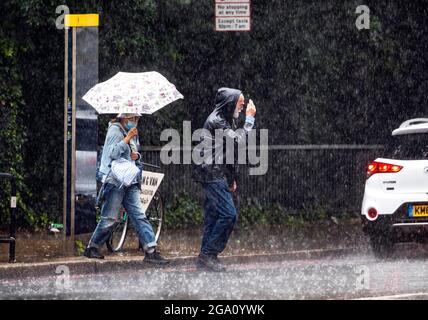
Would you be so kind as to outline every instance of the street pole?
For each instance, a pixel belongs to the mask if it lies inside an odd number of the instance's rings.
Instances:
[[[67,206],[68,184],[67,180],[68,174],[67,175],[68,165],[68,100],[69,102],[68,95],[68,52],[69,48],[68,43],[68,29],[69,28],[65,27],[65,38],[64,46],[65,50],[64,59],[64,146],[63,144],[64,152],[63,183],[63,234],[62,232],[63,249],[64,255],[67,251]]]
[[[75,233],[88,232],[96,222],[94,205],[96,194],[96,180],[97,136],[98,132],[97,117],[94,110],[82,100],[83,94],[98,82],[98,36],[99,14],[66,14],[64,21],[65,28],[64,101],[64,164],[63,201],[63,252],[68,255],[74,253],[75,239]]]
[[[71,159],[71,177],[70,175],[71,183],[70,198],[72,199],[71,203],[70,218],[70,249],[74,249],[75,225],[75,195],[76,173],[76,43],[76,26],[72,30],[72,39],[73,43],[72,56],[72,139],[71,144],[72,148]]]
[[[237,47],[236,45],[238,52],[237,57],[238,75],[238,86],[239,90],[242,90],[241,83],[241,68],[242,70],[241,61],[241,37],[240,32],[237,32],[235,33],[238,39],[237,40]]]

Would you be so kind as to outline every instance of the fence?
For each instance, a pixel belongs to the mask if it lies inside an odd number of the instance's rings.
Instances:
[[[368,163],[381,155],[383,146],[375,145],[285,145],[281,146],[269,146],[268,172],[261,176],[248,176],[248,166],[241,166],[240,171],[239,193],[242,206],[255,205],[267,206],[275,204],[279,204],[290,213],[303,211],[308,213],[322,210],[329,213],[359,213],[364,190],[366,167]],[[162,165],[160,161],[160,147],[143,147],[143,161],[161,166],[165,176],[161,189],[162,193],[168,202],[172,200],[174,194],[185,192],[202,204],[203,195],[200,185],[191,180],[192,165]]]

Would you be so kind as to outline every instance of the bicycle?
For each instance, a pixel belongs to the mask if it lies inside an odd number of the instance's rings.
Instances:
[[[122,250],[124,244],[128,233],[131,227],[129,221],[128,216],[124,208],[121,209],[118,220],[113,228],[112,232],[106,243],[107,248],[109,252],[117,252]],[[159,240],[162,228],[164,215],[164,208],[162,198],[159,190],[157,190],[150,203],[145,213],[147,218],[152,225],[155,236],[155,243]],[[150,167],[160,169],[159,166],[143,163],[144,167]],[[143,248],[142,247],[141,243],[139,243],[139,249]]]

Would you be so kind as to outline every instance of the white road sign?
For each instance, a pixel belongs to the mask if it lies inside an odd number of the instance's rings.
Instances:
[[[165,174],[148,171],[142,171],[142,181],[140,193],[140,198],[143,205],[144,212],[147,212],[146,211],[158,188],[159,187],[164,176],[164,175]]]
[[[217,16],[216,21],[216,31],[250,31],[251,29],[250,22],[250,18],[249,17],[239,18],[218,18]]]
[[[251,31],[251,0],[215,0],[215,31]]]
[[[215,6],[216,17],[249,17],[250,15],[250,4],[248,3],[216,3]]]

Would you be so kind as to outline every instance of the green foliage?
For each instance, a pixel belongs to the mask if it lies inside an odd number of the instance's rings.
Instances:
[[[173,202],[165,207],[165,227],[171,229],[182,229],[198,227],[202,226],[203,220],[203,210],[201,206],[196,202],[186,193],[182,193],[174,196]]]
[[[257,227],[269,227],[286,226],[298,229],[306,226],[315,221],[325,219],[327,216],[322,207],[317,208],[313,207],[297,212],[288,212],[278,204],[267,206],[254,205],[247,204],[238,210],[237,228],[242,229],[247,229]],[[168,229],[184,229],[199,228],[203,226],[203,209],[187,192],[174,196],[174,201],[170,204],[166,206],[165,213],[165,227]]]
[[[281,226],[286,226],[298,228],[305,226],[310,220],[307,215],[303,211],[299,213],[291,213],[287,211],[279,205],[275,204],[270,206],[248,205],[239,210],[238,223],[238,228],[243,228],[264,227],[268,226],[272,227]]]
[[[26,135],[20,118],[23,111],[24,102],[21,83],[22,79],[21,75],[21,71],[18,65],[18,56],[20,49],[19,45],[8,32],[8,27],[5,19],[0,24],[0,133],[0,172],[10,173],[15,176],[17,187],[18,222],[22,225],[31,225],[34,213],[29,207],[23,196],[30,193],[24,181],[23,152],[22,148]],[[0,228],[9,222],[11,188],[8,182],[1,180],[0,185]]]
[[[99,208],[96,208],[96,223],[98,224],[101,220],[101,208],[97,207]]]
[[[265,226],[269,224],[269,217],[267,213],[267,211],[260,207],[244,207],[246,208],[242,208],[239,212],[239,216],[238,221],[239,227],[243,227],[243,228],[254,225],[261,226]]]
[[[43,228],[51,221],[62,217],[63,150],[63,83],[64,31],[55,29],[55,21],[58,15],[55,10],[59,3],[54,1],[34,0],[12,0],[0,2],[0,11],[9,13],[2,18],[0,32],[0,129],[0,171],[14,173],[18,178],[20,218],[18,223],[20,227]],[[149,45],[152,40],[141,31],[154,22],[156,2],[151,0],[140,0],[117,3],[96,1],[94,2],[64,1],[70,8],[71,13],[99,12],[101,16],[100,39],[100,78],[107,77],[119,70],[124,70],[127,58],[146,57],[151,51]],[[7,213],[0,215],[0,228],[7,222],[9,209],[9,190],[6,184],[0,184],[0,211]],[[124,61],[124,66],[117,62]],[[125,29],[127,35],[123,36]]]
[[[355,9],[358,4],[354,0],[298,1],[269,0],[252,2],[253,30],[248,33],[214,33],[214,1],[179,0],[67,1],[61,3],[51,0],[7,0],[0,2],[0,12],[4,13],[0,25],[0,171],[14,173],[18,179],[20,226],[42,227],[49,221],[54,221],[61,217],[62,207],[63,149],[63,30],[55,29],[56,5],[67,4],[72,13],[100,12],[99,77],[102,82],[119,71],[140,71],[157,70],[177,85],[185,100],[177,102],[171,107],[144,118],[141,126],[144,145],[160,145],[160,132],[166,128],[182,129],[182,120],[191,120],[194,129],[201,126],[211,110],[215,92],[221,86],[240,87],[258,106],[257,122],[258,128],[269,128],[270,144],[319,144],[330,143],[383,144],[391,132],[402,120],[425,115],[427,84],[424,70],[428,68],[428,57],[423,44],[427,42],[428,26],[424,15],[425,7],[416,1],[401,2],[379,1],[369,4],[371,11],[371,30],[358,31],[355,27]],[[202,220],[202,209],[189,201],[179,198],[170,206],[169,227],[199,225]],[[241,210],[242,225],[283,223],[283,212],[278,209],[266,211],[256,206]],[[6,184],[0,182],[0,226],[8,219],[9,190]],[[316,216],[320,210],[317,199],[309,199],[305,214]],[[104,139],[107,118],[100,122],[100,145]]]
[[[82,255],[84,251],[86,246],[85,245],[81,240],[75,240],[75,247],[76,255],[80,256]]]

